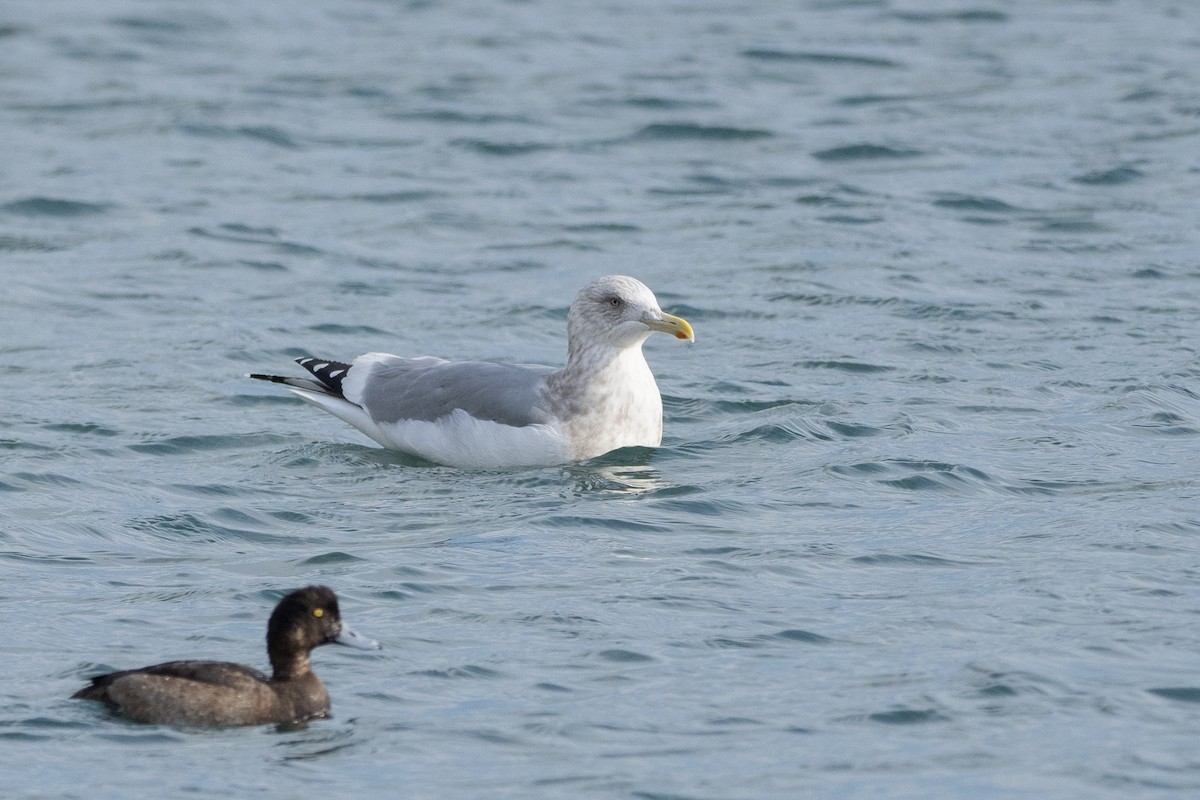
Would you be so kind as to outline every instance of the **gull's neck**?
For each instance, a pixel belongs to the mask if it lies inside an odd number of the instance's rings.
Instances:
[[[590,384],[611,374],[626,372],[636,374],[642,370],[650,371],[641,348],[646,336],[624,347],[618,347],[605,343],[588,342],[583,345],[572,339],[569,345],[567,365],[552,376],[558,383],[580,385]]]
[[[571,457],[576,460],[590,458],[620,447],[631,446],[656,446],[661,443],[662,421],[662,405],[657,385],[642,352],[642,340],[623,348],[595,345],[571,349],[567,367],[547,377],[545,397],[553,415],[562,420],[568,441],[588,443],[572,451]]]

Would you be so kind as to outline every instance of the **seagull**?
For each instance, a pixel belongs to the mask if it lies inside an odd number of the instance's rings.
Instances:
[[[409,358],[383,353],[367,353],[348,363],[311,357],[296,359],[313,377],[250,374],[251,378],[283,384],[304,400],[345,421],[386,448],[409,453],[438,464],[477,469],[552,465],[586,460],[623,447],[658,447],[662,437],[662,401],[656,382],[642,351],[643,342],[655,331],[694,343],[694,330],[686,320],[663,312],[651,290],[635,278],[614,275],[597,279],[580,290],[568,310],[568,364],[560,369],[478,361],[454,362],[427,356]]]

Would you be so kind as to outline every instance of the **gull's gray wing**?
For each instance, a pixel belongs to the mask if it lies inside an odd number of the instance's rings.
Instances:
[[[433,421],[460,409],[476,419],[518,427],[548,422],[550,418],[541,400],[541,389],[552,368],[510,365],[485,362],[451,362],[429,357],[408,359],[384,354],[369,354],[354,360],[341,385],[346,399],[360,405],[376,423],[391,423],[403,420]]]

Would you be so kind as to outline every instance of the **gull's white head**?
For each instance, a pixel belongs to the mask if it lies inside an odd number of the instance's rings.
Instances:
[[[653,332],[662,332],[694,342],[694,331],[686,320],[663,312],[651,290],[635,278],[613,275],[598,279],[580,290],[570,308],[568,316],[568,336],[572,352],[581,347],[604,345],[617,349],[639,346]]]

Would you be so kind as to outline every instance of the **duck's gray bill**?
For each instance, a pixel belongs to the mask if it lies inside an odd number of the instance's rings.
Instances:
[[[340,634],[333,641],[338,644],[366,650],[381,649],[381,645],[376,641],[368,638],[358,633],[343,623]]]

